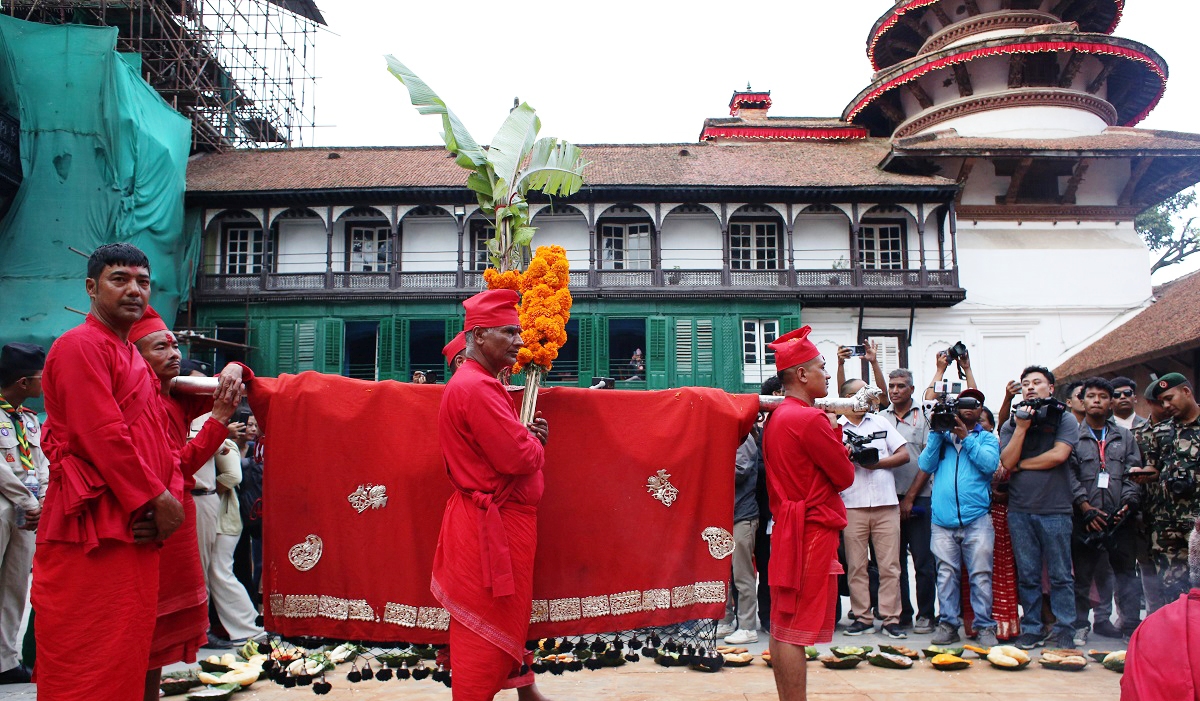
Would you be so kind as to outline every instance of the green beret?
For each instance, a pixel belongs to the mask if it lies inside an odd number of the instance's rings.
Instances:
[[[1181,373],[1173,372],[1162,376],[1148,385],[1145,391],[1145,398],[1152,400],[1158,400],[1161,395],[1172,388],[1188,383],[1188,379]]]

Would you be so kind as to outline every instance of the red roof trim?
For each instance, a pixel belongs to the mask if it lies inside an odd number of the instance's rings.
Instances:
[[[812,140],[854,140],[868,138],[868,132],[865,127],[854,126],[845,128],[810,128],[752,127],[741,126],[731,127],[710,127],[705,127],[701,135],[701,140],[705,141],[718,138],[739,139],[797,141]]]
[[[1145,118],[1161,99],[1165,91],[1167,76],[1164,68],[1147,55],[1132,49],[1106,44],[1083,42],[1059,42],[1033,42],[975,49],[926,63],[904,73],[873,90],[850,109],[845,117],[846,121],[851,121],[879,96],[897,87],[912,81],[930,72],[948,66],[967,62],[976,58],[1017,53],[1029,53],[1071,51],[1122,57],[1145,64],[1161,80],[1158,94],[1142,112],[1121,126],[1134,126]]]
[[[750,91],[745,92],[735,92],[730,103],[730,114],[736,116],[737,110],[745,105],[761,105],[764,103],[763,109],[769,109],[772,103],[769,91],[758,92]]]
[[[910,0],[906,4],[892,9],[890,16],[879,25],[869,38],[867,53],[870,62],[875,71],[883,68],[877,64],[875,53],[877,45],[883,35],[897,23],[904,14],[919,9],[935,4],[941,0]],[[1115,0],[1116,10],[1113,21],[1108,29],[1103,33],[1110,34],[1116,29],[1123,15],[1124,0]]]

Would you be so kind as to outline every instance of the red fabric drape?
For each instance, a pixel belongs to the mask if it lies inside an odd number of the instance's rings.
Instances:
[[[449,615],[430,594],[430,572],[444,507],[451,491],[437,439],[437,414],[443,386],[361,381],[315,373],[255,380],[249,399],[267,438],[264,473],[264,586],[267,629],[285,634],[338,638],[441,643],[448,640]],[[722,615],[730,561],[710,552],[732,528],[734,454],[756,417],[758,397],[729,395],[719,390],[693,388],[656,392],[637,392],[552,388],[543,391],[538,403],[552,427],[546,456],[544,496],[539,508],[530,638],[627,629]],[[653,497],[646,483],[664,469],[678,495],[669,507]],[[349,498],[361,488],[363,510],[359,513]]]

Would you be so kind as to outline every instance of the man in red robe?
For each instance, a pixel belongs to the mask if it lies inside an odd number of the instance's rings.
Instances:
[[[196,512],[193,494],[196,472],[222,445],[228,434],[227,425],[241,399],[242,365],[233,363],[222,372],[216,397],[170,394],[170,384],[179,374],[181,355],[177,340],[156,312],[150,307],[131,329],[129,335],[161,384],[161,397],[171,449],[178,457],[183,486],[184,524],[164,542],[160,555],[158,608],[145,683],[145,701],[158,699],[162,667],[178,662],[195,663],[197,650],[206,643],[209,623],[207,594],[196,534]],[[212,414],[195,438],[188,442],[191,421],[211,410]]]
[[[39,527],[33,569],[32,602],[37,612],[35,681],[41,701],[116,700],[141,699],[157,609],[160,545],[183,523],[182,480],[168,440],[157,380],[127,335],[145,311],[150,293],[150,268],[144,253],[130,244],[112,244],[99,247],[89,258],[86,285],[92,308],[83,324],[64,333],[50,348],[43,374],[44,399],[48,417],[43,444],[50,462],[50,479]]]
[[[811,327],[803,326],[768,345],[773,349],[785,400],[772,414],[764,429],[763,448],[770,505],[774,520],[770,574],[772,657],[777,688],[781,701],[806,699],[806,660],[804,646],[832,640],[837,598],[837,575],[842,572],[837,560],[838,535],[846,525],[846,511],[839,493],[854,482],[854,467],[849,460],[835,416],[813,407],[814,400],[827,395],[828,374],[818,348],[807,339]]]
[[[1131,637],[1127,649],[1124,674],[1121,680],[1121,701],[1200,701],[1200,587],[1200,519],[1197,519],[1189,539],[1189,574],[1192,587],[1188,593],[1151,614],[1140,624]]]
[[[519,421],[516,406],[496,375],[514,363],[522,342],[516,305],[520,297],[512,290],[487,290],[465,301],[466,361],[453,375],[443,395],[438,418],[439,437],[448,476],[455,489],[446,506],[433,565],[431,592],[450,613],[450,652],[453,698],[457,701],[489,700],[503,688],[517,688],[520,700],[542,699],[527,665],[526,639],[532,605],[533,565],[536,547],[537,506],[543,493],[544,445],[548,437],[548,423],[539,415],[527,426]]]

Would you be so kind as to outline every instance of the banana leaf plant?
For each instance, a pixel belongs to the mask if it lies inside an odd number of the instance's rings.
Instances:
[[[470,171],[466,181],[467,187],[476,194],[480,209],[494,220],[496,235],[487,245],[491,264],[502,272],[521,267],[523,251],[529,247],[535,230],[530,224],[527,194],[531,189],[552,196],[568,196],[577,192],[583,184],[583,170],[586,165],[579,147],[554,137],[537,138],[541,123],[533,108],[526,103],[515,106],[488,146],[480,146],[457,117],[427,84],[393,56],[386,57],[389,71],[408,89],[411,102],[421,114],[441,115],[443,125],[442,141],[459,166]]]

